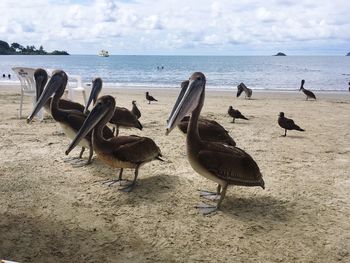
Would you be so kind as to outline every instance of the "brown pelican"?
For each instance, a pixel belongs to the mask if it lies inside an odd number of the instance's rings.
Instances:
[[[235,96],[239,97],[244,90],[245,94],[245,98],[249,97],[248,98],[250,99],[252,95],[252,90],[247,87],[246,86],[244,83],[240,83],[237,87],[237,95]]]
[[[216,194],[220,196],[218,203],[214,206],[203,204],[196,206],[205,214],[210,213],[219,208],[225,196],[228,185],[255,186],[265,187],[263,179],[258,166],[251,156],[239,148],[228,146],[219,142],[205,142],[200,138],[198,130],[198,122],[201,110],[204,103],[206,78],[203,73],[197,72],[191,75],[189,86],[184,94],[180,94],[181,98],[179,103],[175,105],[168,122],[166,134],[169,134],[174,127],[187,115],[191,113],[190,121],[187,133],[187,155],[192,168],[201,175],[217,183],[218,185]]]
[[[119,177],[116,181],[122,180],[122,173],[124,168],[130,168],[135,169],[134,179],[133,182],[121,190],[128,192],[132,190],[136,183],[139,168],[146,163],[156,159],[161,160],[161,152],[159,148],[152,139],[145,137],[133,136],[121,136],[110,138],[109,139],[103,136],[102,129],[113,116],[115,107],[115,99],[111,96],[107,95],[99,98],[74,139],[65,153],[68,154],[92,129],[92,143],[97,156],[104,162],[114,168],[121,168]]]
[[[303,92],[306,96],[306,100],[309,100],[307,99],[311,98],[315,100],[316,100],[316,97],[312,91],[308,90],[303,87],[305,82],[305,80],[302,80],[301,82],[301,86],[299,90],[303,91]]]
[[[118,135],[119,131],[119,127],[125,127],[134,128],[132,127],[142,130],[142,125],[138,120],[136,116],[129,110],[123,107],[116,107],[115,110],[114,114],[110,120],[109,122],[115,125],[116,131],[116,135]],[[85,109],[85,113],[87,113],[87,110],[92,102],[96,102],[98,96],[102,89],[102,79],[100,78],[95,78],[93,81],[93,86],[87,103]]]
[[[34,77],[36,85],[36,95],[37,101],[43,92],[46,84],[48,80],[48,75],[46,71],[44,69],[38,68],[34,73]],[[84,106],[79,103],[72,101],[63,99],[59,99],[59,107],[62,109],[73,109],[83,113],[84,111]],[[47,101],[44,106],[45,111],[51,115],[51,112],[50,108],[52,97],[50,97]]]
[[[199,134],[200,138],[205,141],[215,141],[224,143],[233,146],[237,145],[236,144],[232,137],[229,134],[227,130],[214,120],[210,120],[205,118],[199,118],[198,122],[198,126]],[[189,121],[189,116],[185,116],[178,125],[178,127],[185,135],[187,132]],[[190,82],[187,80],[181,83],[181,90],[175,105],[178,105],[182,96],[186,91]],[[175,108],[174,105],[173,112]]]
[[[149,105],[151,101],[159,101],[152,96],[148,94],[150,93],[148,92],[146,92],[146,100],[148,100],[148,103]]]
[[[234,123],[236,118],[239,119],[243,119],[248,120],[248,118],[247,118],[244,116],[243,116],[239,110],[233,109],[233,107],[231,106],[229,106],[228,113],[233,119],[232,122]]]
[[[349,85],[349,93],[350,91],[350,82],[348,83]]]
[[[52,95],[54,95],[51,100],[50,108],[53,119],[59,123],[62,128],[64,132],[68,137],[73,139],[75,135],[82,125],[86,117],[85,113],[72,109],[64,109],[60,108],[59,103],[61,98],[63,94],[68,81],[68,78],[65,72],[60,70],[61,71],[55,71],[50,80],[46,88],[40,97],[27,121],[29,123],[37,113],[45,104],[49,100]],[[87,160],[86,164],[90,164],[92,159],[93,152],[91,140],[91,133],[85,136],[81,141],[79,145],[83,147],[82,148],[79,158],[81,158],[85,148],[89,148],[90,150],[88,161]],[[114,136],[111,130],[106,127],[103,131],[106,137],[110,138]]]
[[[285,137],[287,134],[287,130],[292,130],[305,131],[305,130],[301,128],[297,125],[296,125],[292,119],[287,118],[284,116],[284,112],[280,112],[279,116],[278,121],[279,126],[285,129],[285,134],[283,136]]]
[[[137,117],[138,120],[141,116],[141,113],[136,104],[136,102],[134,99],[132,102],[132,111],[131,109],[132,113]]]

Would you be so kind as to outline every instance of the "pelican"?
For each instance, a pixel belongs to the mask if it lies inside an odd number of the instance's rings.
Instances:
[[[148,94],[150,93],[148,92],[146,92],[146,100],[148,100],[148,103],[149,105],[151,101],[159,101],[152,96]]]
[[[350,82],[348,83],[349,85],[349,93],[350,91]]]
[[[115,110],[114,114],[110,120],[109,122],[115,125],[116,131],[116,135],[118,135],[119,131],[119,127],[124,127],[137,128],[141,130],[142,130],[143,126],[142,125],[138,120],[136,116],[129,110],[123,107],[116,107]],[[85,113],[87,113],[87,111],[92,101],[95,103],[98,97],[98,96],[102,89],[102,79],[100,78],[95,78],[93,81],[93,86],[87,103],[85,109]]]
[[[141,116],[141,113],[136,104],[136,102],[134,99],[132,102],[132,112],[137,118],[138,120]]]
[[[68,81],[68,78],[65,72],[61,70],[54,72],[46,88],[38,100],[30,116],[28,117],[27,122],[30,123],[39,110],[44,106],[53,94],[54,94],[51,100],[50,109],[53,119],[59,123],[62,128],[64,132],[69,138],[73,139],[83,123],[86,117],[85,113],[72,109],[64,109],[60,108],[60,99],[63,94]],[[85,163],[86,165],[91,163],[93,154],[93,150],[91,140],[91,133],[85,136],[81,141],[79,145],[83,148],[80,153],[79,158],[81,158],[86,148],[90,149],[88,161]],[[103,131],[107,138],[113,137],[113,134],[111,130],[106,127]]]
[[[217,122],[213,120],[206,119],[201,117],[198,122],[198,126],[199,134],[200,138],[206,141],[213,141],[222,142],[232,146],[236,146],[234,139],[229,135],[228,131]],[[189,116],[185,116],[177,126],[181,131],[182,133],[187,134],[187,132],[189,121]],[[189,82],[188,80],[181,82],[181,89],[180,94],[175,104],[178,105],[182,96],[181,94],[184,94],[188,88]],[[174,106],[173,110],[176,108]]]
[[[252,90],[247,87],[246,86],[244,83],[240,83],[237,87],[237,95],[235,96],[239,97],[244,90],[245,94],[245,98],[249,97],[248,98],[250,99],[252,95]]]
[[[310,97],[311,98],[315,100],[316,100],[316,97],[312,91],[308,90],[303,87],[305,82],[305,80],[302,80],[301,82],[301,86],[299,90],[300,91],[304,91],[302,92],[306,95],[306,99],[307,101]]]
[[[228,114],[233,118],[232,123],[234,123],[236,118],[239,119],[243,119],[247,120],[249,119],[244,116],[245,115],[240,114],[242,113],[238,110],[232,108],[234,107],[230,106],[229,105]]]
[[[218,185],[216,194],[219,199],[215,206],[211,205],[201,204],[197,206],[203,214],[207,214],[216,211],[220,206],[226,194],[228,185],[255,186],[265,187],[261,172],[258,166],[251,156],[241,149],[236,147],[228,146],[219,142],[205,142],[200,138],[198,130],[198,122],[201,110],[204,104],[206,79],[203,73],[199,72],[195,72],[191,76],[188,89],[178,98],[180,102],[173,107],[175,107],[171,113],[165,134],[169,134],[172,130],[186,115],[191,114],[186,140],[187,148],[187,155],[192,168],[201,175],[217,183]]]
[[[284,136],[284,138],[287,134],[287,130],[294,130],[301,131],[305,131],[305,130],[301,128],[297,125],[296,125],[292,119],[287,118],[284,116],[284,112],[280,112],[278,120],[278,123],[281,128],[285,129],[285,134],[281,136]]]
[[[37,101],[43,92],[46,84],[48,80],[48,75],[46,71],[44,69],[38,68],[34,73],[34,77],[36,85],[36,95]],[[84,111],[84,106],[79,103],[72,101],[63,99],[59,99],[59,107],[62,109],[73,109],[83,113]],[[50,108],[52,97],[50,97],[47,101],[44,106],[45,111],[51,115],[51,111]]]
[[[104,162],[114,168],[121,168],[118,179],[113,181],[121,181],[123,169],[128,168],[135,169],[134,178],[132,183],[121,189],[122,190],[128,192],[132,191],[136,183],[139,169],[144,164],[157,159],[160,160],[162,155],[159,148],[152,139],[133,135],[129,136],[121,136],[110,138],[109,139],[103,136],[102,131],[108,121],[113,117],[115,108],[115,99],[111,96],[107,95],[99,98],[74,139],[71,143],[66,152],[67,155],[92,129],[92,143],[97,156]]]

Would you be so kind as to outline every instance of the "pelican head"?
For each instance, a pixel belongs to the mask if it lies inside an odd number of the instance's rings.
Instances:
[[[48,76],[47,72],[43,69],[41,68],[37,68],[34,73],[34,77],[36,85],[36,100],[38,100],[43,91],[46,84],[48,80]]]
[[[92,82],[92,86],[91,90],[90,95],[84,109],[84,113],[87,113],[89,107],[92,101],[94,105],[97,100],[98,96],[102,89],[102,79],[100,78],[94,78]]]
[[[284,112],[280,112],[279,115],[279,117],[284,117]]]
[[[115,106],[115,100],[111,95],[107,95],[99,98],[96,103],[94,107],[86,118],[84,122],[73,141],[71,143],[65,153],[67,155],[77,146],[81,139],[82,139],[96,126],[101,122],[105,123],[109,121],[114,114]]]
[[[166,130],[166,135],[168,135],[175,126],[187,115],[191,114],[193,110],[197,107],[200,102],[201,96],[205,88],[206,80],[205,75],[200,72],[194,72],[190,78],[187,88],[182,88],[182,89],[178,97],[169,117]]]
[[[132,104],[136,106],[136,101],[134,100],[133,99]]]
[[[301,90],[302,89],[305,82],[304,78],[301,82],[301,86],[299,90]]]
[[[67,84],[68,78],[65,72],[61,70],[56,70],[50,79],[49,83],[48,83],[46,88],[42,93],[35,106],[32,112],[27,119],[27,123],[30,123],[34,117],[40,110],[45,104],[48,100],[53,94],[57,95],[60,97],[63,95],[66,84]]]

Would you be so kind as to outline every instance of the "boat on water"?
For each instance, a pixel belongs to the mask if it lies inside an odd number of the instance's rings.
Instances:
[[[109,57],[109,55],[108,51],[104,50],[102,50],[99,52],[99,56],[104,57]]]

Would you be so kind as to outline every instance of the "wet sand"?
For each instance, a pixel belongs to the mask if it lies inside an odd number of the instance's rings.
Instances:
[[[301,92],[254,92],[251,101],[235,97],[235,91],[207,91],[202,115],[217,121],[229,131],[239,147],[248,152],[257,162],[264,176],[266,189],[239,187],[229,188],[221,210],[209,216],[200,215],[194,207],[200,200],[197,189],[215,190],[216,185],[193,171],[186,158],[185,137],[176,129],[169,136],[165,136],[165,122],[176,98],[178,90],[150,89],[151,94],[160,101],[149,106],[144,97],[144,89],[105,89],[103,93],[115,96],[117,104],[131,109],[131,101],[136,100],[142,113],[141,121],[145,130],[121,129],[120,134],[136,134],[152,138],[162,150],[165,162],[153,161],[140,168],[138,185],[131,194],[118,191],[118,185],[108,187],[101,182],[118,176],[119,171],[106,166],[95,157],[93,164],[82,168],[75,168],[64,160],[69,139],[59,134],[59,127],[50,117],[41,122],[36,119],[30,126],[24,119],[18,119],[19,89],[12,87],[0,87],[0,258],[22,262],[350,262],[350,93],[316,93],[318,101],[307,101]],[[286,138],[280,136],[285,132],[276,124],[279,111],[284,111],[286,116],[294,119],[306,132],[290,131]],[[239,109],[250,121],[238,120],[234,124],[226,113],[229,105]],[[26,98],[24,113],[29,114],[31,107],[30,99]],[[133,171],[125,170],[125,178],[132,179]],[[80,149],[75,149],[70,156],[77,156]]]

